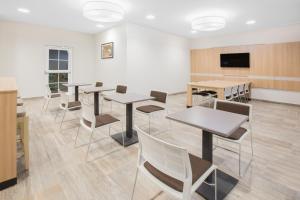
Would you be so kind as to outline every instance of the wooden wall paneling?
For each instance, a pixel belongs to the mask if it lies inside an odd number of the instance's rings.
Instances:
[[[192,81],[224,79],[227,80],[245,80],[251,78],[254,87],[275,89],[279,89],[295,91],[300,91],[300,42],[291,42],[289,43],[268,44],[246,45],[215,48],[203,49],[195,49],[191,50],[191,79]],[[243,52],[250,52],[250,68],[220,68],[220,53],[241,53]],[[288,80],[291,78],[299,78],[299,80]]]

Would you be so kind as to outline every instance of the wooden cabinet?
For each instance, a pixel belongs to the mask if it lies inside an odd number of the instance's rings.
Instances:
[[[17,183],[16,155],[16,116],[17,118],[16,112],[17,94],[17,90],[16,81],[14,78],[4,77],[0,77],[0,190],[8,187]]]

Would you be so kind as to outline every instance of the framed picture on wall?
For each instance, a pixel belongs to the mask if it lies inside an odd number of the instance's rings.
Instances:
[[[114,48],[113,50],[114,43],[112,42],[107,43],[101,44],[101,57],[102,59],[106,59],[113,58]]]

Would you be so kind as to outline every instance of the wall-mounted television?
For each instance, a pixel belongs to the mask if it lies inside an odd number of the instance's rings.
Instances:
[[[240,68],[238,67],[245,68],[249,68],[250,66],[250,53],[232,53],[228,54],[222,54],[220,55],[220,59],[221,67],[235,67]]]

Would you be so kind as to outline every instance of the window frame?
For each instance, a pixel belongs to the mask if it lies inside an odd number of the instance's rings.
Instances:
[[[44,70],[45,77],[45,81],[46,85],[50,85],[49,82],[49,74],[58,74],[58,83],[57,81],[58,87],[58,92],[60,91],[59,88],[59,84],[61,83],[59,79],[59,74],[62,74],[67,73],[68,75],[68,82],[62,82],[65,83],[71,83],[72,81],[72,48],[70,47],[63,46],[59,46],[47,45],[45,49],[46,59],[45,72]],[[67,51],[68,53],[68,60],[64,60],[62,59],[61,61],[68,61],[68,70],[59,70],[59,60],[60,62],[59,56],[58,54],[58,59],[50,59],[49,52],[50,50]],[[49,60],[57,60],[58,62],[58,70],[50,70],[49,67]],[[68,90],[69,93],[72,91]],[[53,83],[51,84],[56,84],[54,83]]]

